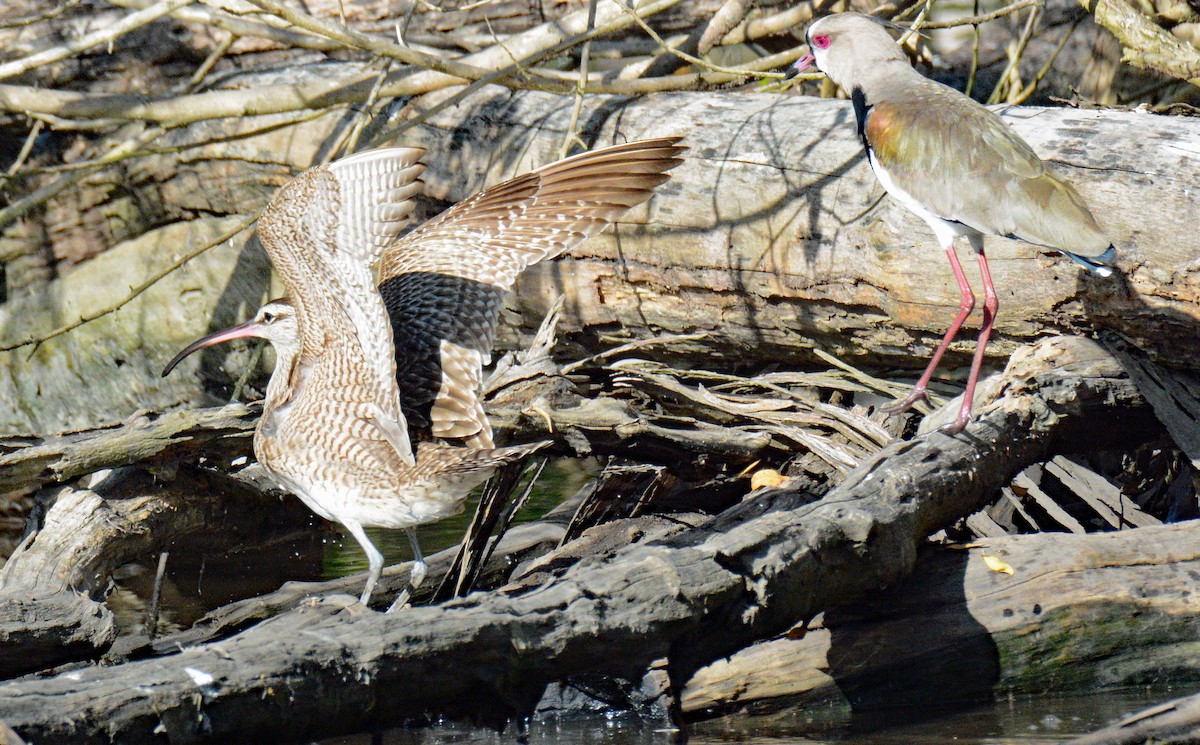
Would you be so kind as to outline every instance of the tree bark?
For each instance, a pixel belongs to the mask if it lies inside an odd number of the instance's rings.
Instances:
[[[1056,338],[1014,357],[1001,385],[1003,392],[958,439],[935,435],[886,448],[815,505],[785,489],[764,492],[701,526],[663,540],[619,549],[609,561],[572,564],[489,593],[393,615],[371,613],[331,619],[316,608],[285,614],[222,642],[116,668],[87,669],[49,679],[12,682],[0,688],[0,716],[22,736],[39,741],[149,741],[162,731],[181,741],[317,736],[397,723],[414,716],[466,716],[495,722],[529,713],[549,682],[585,672],[638,680],[661,659],[677,689],[701,667],[752,642],[775,635],[829,607],[867,594],[911,572],[919,543],[934,529],[981,507],[1023,465],[1043,458],[1060,438],[1084,439],[1076,426],[1099,407],[1148,414],[1134,386],[1103,348],[1079,339]]]

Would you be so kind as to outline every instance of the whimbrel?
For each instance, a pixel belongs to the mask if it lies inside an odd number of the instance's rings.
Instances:
[[[635,205],[645,202],[681,161],[677,137],[620,144],[556,162],[482,191],[400,238],[421,184],[420,149],[396,148],[365,152],[308,170],[281,189],[259,219],[259,237],[288,290],[288,298],[267,303],[245,324],[207,336],[184,349],[164,368],[163,375],[195,350],[236,338],[261,336],[273,344],[277,358],[254,439],[255,455],[272,477],[320,516],[343,524],[367,554],[370,570],[360,600],[365,606],[381,573],[384,558],[364,533],[364,526],[405,529],[415,554],[411,585],[419,585],[426,571],[414,527],[461,512],[467,495],[501,465],[521,459],[547,442],[497,448],[481,402],[482,368],[490,356],[502,296],[528,265],[560,254],[604,229]]]

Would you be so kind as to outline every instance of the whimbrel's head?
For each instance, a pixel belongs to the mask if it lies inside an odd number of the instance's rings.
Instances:
[[[299,352],[300,340],[299,328],[295,308],[287,298],[271,300],[261,307],[252,320],[240,325],[214,333],[194,342],[178,353],[165,367],[162,373],[164,377],[182,360],[197,350],[234,339],[252,337],[264,338],[273,344],[276,350],[277,357],[281,359],[291,359]]]

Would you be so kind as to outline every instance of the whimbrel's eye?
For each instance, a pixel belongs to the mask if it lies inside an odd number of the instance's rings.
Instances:
[[[268,312],[264,312],[262,315],[262,322],[268,324],[273,322],[276,318],[275,314]]]
[[[817,35],[812,38],[812,45],[818,49],[827,49],[830,45],[830,37],[826,35]]]

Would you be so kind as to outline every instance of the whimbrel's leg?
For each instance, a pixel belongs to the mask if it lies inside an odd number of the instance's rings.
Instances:
[[[408,527],[406,533],[410,542],[413,554],[413,564],[410,576],[410,585],[414,590],[422,583],[427,573],[427,565],[425,561],[419,545],[416,529],[413,527]]]
[[[368,604],[374,587],[382,573],[383,565],[383,556],[367,537],[361,525],[352,522],[342,521],[345,526],[362,547],[368,559],[369,567],[368,577],[360,601],[364,606]]]
[[[991,277],[986,257],[984,253],[982,236],[971,236],[971,243],[977,254],[977,259],[984,289],[983,318],[959,414],[954,422],[941,427],[940,431],[949,434],[957,434],[964,429],[970,417],[974,392],[986,348],[998,309],[998,299]]]
[[[959,312],[911,393],[902,401],[880,408],[884,413],[894,414],[906,411],[916,403],[927,398],[927,386],[944,353],[959,331],[964,322],[974,308],[975,298],[959,261],[952,240],[944,247],[960,290],[960,308]],[[981,342],[985,340],[981,332]],[[971,244],[975,245],[974,235]],[[994,289],[991,290],[994,299]],[[986,284],[990,285],[990,278]]]
[[[404,607],[408,602],[414,590],[420,586],[427,574],[427,565],[420,549],[415,528],[409,526],[406,530],[413,553],[413,564],[411,569],[409,586],[400,594],[388,609],[388,613]]]

